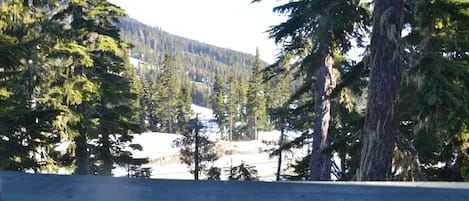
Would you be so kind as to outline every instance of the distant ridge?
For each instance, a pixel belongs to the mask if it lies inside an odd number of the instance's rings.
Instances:
[[[132,56],[143,60],[152,64],[160,65],[165,54],[172,54],[180,64],[179,68],[183,68],[182,66],[190,67],[192,69],[186,69],[190,74],[194,74],[196,79],[201,80],[202,77],[206,80],[211,80],[216,69],[219,70],[222,74],[227,75],[234,71],[238,72],[238,76],[249,76],[254,60],[254,56],[250,54],[237,51],[227,48],[223,48],[208,44],[196,41],[196,39],[190,39],[168,33],[160,28],[144,24],[132,18],[122,18],[118,26],[121,31],[121,35],[124,40],[134,45],[132,52]],[[262,65],[268,65],[264,61]]]

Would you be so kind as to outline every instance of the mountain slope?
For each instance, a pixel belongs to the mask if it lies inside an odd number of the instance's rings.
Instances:
[[[118,27],[121,31],[122,38],[133,45],[132,56],[143,60],[153,65],[157,66],[161,64],[165,54],[170,54],[174,56],[176,61],[176,66],[181,73],[188,73],[192,80],[200,82],[211,81],[216,70],[220,71],[222,75],[226,77],[235,72],[241,77],[249,76],[254,62],[254,56],[249,54],[243,53],[229,49],[218,47],[193,40],[174,35],[164,31],[159,28],[146,25],[134,19],[124,17],[118,25]],[[268,65],[264,61],[263,65]]]

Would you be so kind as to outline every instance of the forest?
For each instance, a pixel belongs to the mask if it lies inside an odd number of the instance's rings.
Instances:
[[[260,130],[294,130],[302,134],[294,140],[281,140],[271,156],[286,154],[293,148],[309,147],[310,153],[292,165],[295,175],[285,175],[288,179],[331,180],[331,169],[339,169],[338,180],[381,181],[469,181],[469,32],[469,2],[457,0],[414,1],[410,0],[376,1],[341,0],[289,1],[272,10],[287,17],[286,21],[266,28],[272,40],[282,47],[275,64],[267,64],[260,60],[259,51],[253,56],[178,37],[128,18],[124,10],[104,0],[56,0],[50,1],[2,0],[0,22],[0,170],[29,171],[40,173],[55,173],[64,168],[75,174],[111,175],[114,166],[147,163],[146,159],[134,158],[127,148],[142,149],[140,145],[131,143],[134,134],[150,131],[173,133],[185,136],[179,146],[193,145],[199,138],[191,139],[194,132],[191,103],[211,107],[222,133],[228,133],[226,140],[254,140]],[[358,62],[351,60],[347,53],[357,48],[365,49]],[[331,159],[334,153],[342,160],[339,168]],[[138,65],[131,65],[131,58],[139,59]],[[214,142],[205,142],[207,150]],[[190,156],[194,150],[186,149]]]
[[[199,86],[192,86],[192,99],[195,104],[202,106],[210,106],[210,101],[208,96],[213,85],[216,71],[218,71],[223,80],[228,80],[230,76],[236,75],[237,79],[246,78],[250,76],[252,66],[254,65],[254,56],[228,49],[216,47],[212,45],[202,43],[167,33],[159,28],[146,25],[134,19],[126,17],[121,19],[117,26],[124,41],[128,42],[133,45],[131,52],[131,56],[145,62],[146,66],[142,65],[142,74],[148,74],[146,68],[153,66],[160,66],[164,60],[164,55],[169,54],[174,58],[174,66],[178,76],[183,74],[182,72],[186,73],[191,81],[198,82]],[[267,66],[266,62],[260,61],[262,66]]]

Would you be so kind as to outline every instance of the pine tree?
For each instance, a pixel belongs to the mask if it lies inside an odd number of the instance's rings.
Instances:
[[[291,113],[289,98],[292,92],[290,86],[291,80],[290,75],[287,75],[283,78],[277,77],[268,81],[271,83],[272,89],[276,89],[270,92],[272,97],[277,97],[271,99],[270,103],[270,107],[268,111],[272,124],[281,132],[279,140],[279,145],[278,152],[274,153],[274,154],[278,155],[278,160],[276,180],[279,181],[280,179],[280,174],[282,163],[282,154],[284,147],[285,137],[285,133],[288,128],[288,119]]]
[[[133,121],[138,122],[140,128],[142,132],[144,132],[148,129],[147,127],[146,120],[147,112],[146,114],[147,108],[147,107],[145,103],[147,102],[145,92],[147,85],[146,81],[141,75],[141,70],[140,66],[136,66],[138,67],[133,66],[131,72],[129,76],[133,77],[132,88],[132,92],[136,94],[137,94],[137,100],[135,104],[135,108],[137,109],[134,118],[133,116]]]
[[[71,151],[76,162],[77,169],[74,171],[78,174],[90,174],[91,172],[99,174],[110,175],[114,164],[122,158],[130,158],[130,152],[122,150],[122,146],[132,140],[130,133],[140,131],[138,124],[133,123],[132,119],[135,115],[133,107],[137,99],[136,94],[132,92],[131,84],[135,78],[131,76],[131,71],[125,51],[130,47],[121,40],[116,26],[117,18],[125,15],[124,11],[105,1],[74,1],[64,3],[51,19],[55,26],[44,27],[51,32],[51,38],[55,40],[51,54],[52,58],[49,66],[56,76],[51,83],[51,87],[43,92],[49,97],[48,103],[51,108],[58,109],[62,111],[54,124],[61,132],[63,141],[72,140]],[[62,33],[57,33],[52,30],[58,26],[63,27]],[[71,21],[66,21],[65,16],[70,16]],[[98,141],[97,145],[90,144],[91,141]]]
[[[0,63],[0,169],[17,170],[31,169],[35,171],[39,171],[46,166],[54,162],[50,160],[49,154],[55,154],[50,144],[58,142],[58,133],[54,131],[51,125],[58,111],[45,108],[41,100],[40,88],[48,83],[42,79],[44,71],[40,68],[42,64],[44,51],[48,44],[39,29],[45,18],[45,13],[43,9],[50,5],[41,2],[9,1],[1,3],[0,32],[0,52],[2,56]]]
[[[362,35],[366,30],[367,18],[368,14],[359,1],[320,1],[291,1],[274,9],[276,13],[288,14],[288,20],[271,28],[269,32],[276,42],[282,44],[283,50],[276,63],[270,66],[268,70],[278,73],[294,71],[305,80],[303,84],[293,97],[302,103],[298,108],[305,121],[311,121],[307,116],[314,114],[314,125],[307,123],[300,125],[302,130],[308,130],[313,126],[311,163],[309,180],[330,180],[330,161],[331,155],[325,151],[329,145],[329,140],[330,102],[333,86],[333,71],[325,65],[325,61],[331,61],[335,53],[344,54],[351,48],[350,37],[354,38],[361,46],[362,42]],[[295,58],[295,64],[287,68],[281,68],[288,59]],[[315,94],[316,98],[312,98],[310,94]],[[257,2],[261,0],[253,0]],[[316,108],[311,110],[308,108]]]
[[[173,143],[174,146],[180,148],[180,160],[187,165],[190,169],[191,173],[195,175],[196,181],[200,176],[196,173],[204,172],[210,176],[213,172],[210,171],[210,169],[215,168],[213,164],[219,157],[215,149],[215,143],[209,140],[209,139],[204,132],[203,127],[196,114],[196,117],[189,122],[186,126],[185,132],[182,133],[183,137],[176,139]],[[195,157],[196,153],[196,145],[198,152],[197,157]]]
[[[250,181],[254,181],[258,179],[258,173],[254,166],[248,165],[243,162],[238,166],[236,166],[229,169],[229,180],[235,180]]]
[[[468,68],[468,58],[464,54],[468,48],[466,28],[469,14],[463,11],[468,9],[469,4],[460,2],[448,1],[422,1],[407,5],[415,12],[405,18],[412,28],[411,32],[405,37],[405,45],[415,47],[404,56],[406,62],[403,66],[410,70],[403,71],[404,77],[400,94],[399,113],[399,121],[407,124],[399,124],[400,130],[396,143],[399,152],[394,152],[393,165],[409,170],[399,174],[392,173],[399,180],[418,180],[422,179],[435,180],[469,180],[467,168],[469,152],[464,148],[469,144],[468,140],[467,119],[468,114],[467,103],[467,89],[468,72],[463,70]],[[435,168],[437,164],[444,164],[443,167]]]
[[[247,122],[248,130],[248,136],[252,139],[258,139],[258,129],[265,129],[267,123],[266,116],[267,116],[266,111],[266,106],[263,82],[263,77],[261,72],[262,68],[260,61],[260,56],[258,48],[256,51],[256,57],[252,71],[252,74],[250,79],[249,86],[247,94],[247,103],[246,107],[248,116]]]
[[[227,101],[226,106],[228,122],[229,126],[228,131],[228,140],[233,140],[234,132],[235,128],[234,127],[236,122],[240,121],[241,120],[239,111],[240,105],[239,100],[240,102],[240,94],[238,93],[239,83],[236,72],[233,72],[229,79],[229,88]]]
[[[391,172],[393,151],[393,147],[397,133],[397,104],[399,100],[399,94],[402,69],[401,52],[401,32],[403,25],[403,16],[404,2],[401,0],[388,1],[384,0],[375,1],[373,15],[373,30],[371,39],[370,54],[370,66],[372,66],[368,91],[369,92],[363,132],[362,152],[360,166],[357,176],[359,180],[389,180],[391,177]]]
[[[158,94],[158,105],[160,106],[158,114],[161,117],[162,131],[174,133],[174,124],[176,120],[176,113],[177,97],[179,97],[180,90],[176,84],[176,76],[175,72],[174,59],[172,55],[165,55],[164,64],[159,75],[158,80],[157,86]]]
[[[192,103],[191,92],[191,84],[189,78],[186,76],[184,76],[184,80],[181,89],[180,97],[178,98],[177,109],[176,107],[177,112],[176,121],[177,122],[176,129],[176,133],[180,134],[186,132],[186,126],[189,124],[190,120],[191,115],[192,116],[193,112],[191,107]]]
[[[246,139],[247,136],[245,136],[247,129],[246,130],[248,115],[247,110],[247,106],[248,96],[247,98],[248,90],[248,83],[242,76],[237,87],[237,91],[239,99],[239,108],[238,108],[241,124],[241,128],[237,130],[240,130],[239,136],[240,140],[241,138]]]
[[[211,95],[211,102],[212,108],[214,115],[219,127],[222,134],[223,135],[225,131],[225,129],[227,122],[225,99],[225,84],[222,80],[222,78],[219,71],[217,70],[215,74],[214,82],[213,87],[213,91]]]
[[[119,63],[115,66],[109,66],[103,69],[106,73],[103,72],[100,85],[101,91],[101,98],[100,103],[97,108],[97,112],[100,117],[99,132],[101,136],[99,136],[98,145],[96,146],[97,152],[96,162],[100,165],[95,165],[96,172],[101,175],[111,175],[114,163],[124,164],[129,162],[128,160],[131,156],[130,152],[124,150],[126,144],[132,140],[131,134],[141,132],[141,128],[135,118],[135,112],[137,101],[137,94],[132,89],[132,84],[136,78],[132,73],[132,69],[128,62],[122,61],[116,61]],[[112,69],[118,65],[122,65],[120,69]]]
[[[162,121],[160,114],[161,106],[162,102],[158,99],[161,95],[163,89],[162,83],[157,81],[158,77],[158,73],[155,69],[151,69],[148,74],[143,74],[142,80],[144,83],[144,104],[147,108],[145,116],[148,118],[149,123],[148,128],[152,131],[157,131],[160,129],[160,125]]]

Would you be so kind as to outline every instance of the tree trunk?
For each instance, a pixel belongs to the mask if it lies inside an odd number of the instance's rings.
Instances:
[[[82,132],[80,132],[80,136],[76,137],[75,140],[76,146],[75,151],[75,155],[77,163],[77,169],[75,170],[75,174],[84,175],[88,175],[89,173],[89,166],[88,168],[89,162],[89,157],[86,139],[86,131]]]
[[[360,166],[357,175],[357,180],[389,180],[391,177],[391,172],[393,149],[396,132],[396,117],[402,69],[401,67],[400,44],[402,26],[403,4],[403,0],[375,0],[373,19],[373,29],[371,41],[371,56],[369,65],[372,69],[370,77],[368,100],[362,139],[362,148]]]
[[[113,161],[113,157],[111,151],[111,144],[110,139],[108,134],[106,134],[102,136],[103,140],[102,138],[101,156],[100,156],[103,163],[102,166],[102,171],[101,175],[110,176],[112,175]]]
[[[283,124],[283,120],[282,118],[281,135],[280,133],[279,146],[279,155],[277,169],[276,177],[276,181],[280,181],[280,177],[282,161],[282,148],[284,141],[284,129],[285,131]]]
[[[254,128],[255,136],[255,140],[258,140],[258,135],[257,120],[257,113],[254,118]]]
[[[167,116],[168,114],[168,133],[173,133],[172,123],[173,123],[172,109],[171,102],[172,101],[170,98],[168,109],[167,113],[168,112]]]
[[[325,60],[325,66],[321,67],[316,85],[317,89],[316,90],[315,121],[313,133],[313,138],[310,168],[310,176],[309,180],[313,181],[320,180],[330,180],[331,160],[330,154],[325,154],[321,152],[329,146],[328,132],[330,117],[330,103],[329,96],[334,87],[332,72],[333,58],[328,55]]]
[[[200,130],[199,124],[199,120],[196,116],[195,123],[196,123],[195,128],[195,143],[194,160],[194,180],[199,180],[199,144],[199,128]]]
[[[233,139],[232,140],[233,136],[233,116],[232,118],[233,114],[230,114],[230,128],[228,140],[229,141],[231,142]]]

